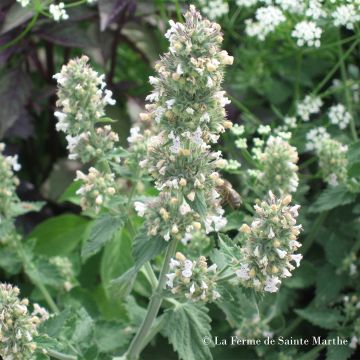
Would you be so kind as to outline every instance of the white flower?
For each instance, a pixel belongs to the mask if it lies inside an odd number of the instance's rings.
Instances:
[[[284,122],[288,128],[296,128],[297,124],[296,117],[285,117],[284,120]]]
[[[130,129],[130,135],[127,139],[127,141],[131,144],[137,142],[139,142],[143,140],[143,135],[140,134],[140,127],[136,126]]]
[[[333,105],[329,110],[328,114],[331,124],[337,125],[340,129],[345,129],[348,125],[352,119],[352,118],[351,114],[347,111],[346,110],[344,105],[342,104],[336,104],[338,105]]]
[[[55,21],[66,20],[69,18],[69,17],[65,9],[65,4],[62,2],[61,1],[58,5],[52,4],[50,4],[49,9],[49,11]]]
[[[193,282],[192,285],[191,285],[189,290],[192,295],[195,291],[195,285]]]
[[[319,48],[321,44],[320,40],[322,32],[322,29],[315,24],[314,22],[310,21],[302,21],[297,24],[291,34],[297,40],[297,44],[299,47],[306,46],[312,47],[314,46]]]
[[[280,24],[286,20],[286,19],[282,11],[278,7],[270,5],[270,6],[258,8],[255,15],[256,21],[248,18],[245,22],[246,26],[245,30],[248,36],[255,37],[259,40],[263,41],[269,33],[273,32]]]
[[[277,284],[278,286],[281,282],[281,281],[278,277],[274,276],[270,277],[267,277],[264,289],[265,291],[273,293],[278,291]]]
[[[249,270],[250,272],[249,265],[247,264],[242,264],[239,270],[235,270],[237,271],[235,272],[238,277],[243,280],[248,280],[250,279]]]
[[[105,104],[114,105],[116,104],[116,100],[112,98],[112,91],[111,91],[107,89],[104,91],[104,95],[103,100]]]
[[[268,125],[260,125],[257,130],[259,134],[264,135],[266,135],[270,133],[271,131],[271,127]]]
[[[134,206],[136,211],[138,215],[138,216],[143,217],[145,214],[145,212],[147,208],[146,204],[145,204],[141,202],[136,201],[135,203],[134,201]]]
[[[302,254],[294,254],[290,256],[292,257],[291,258],[294,262],[295,260],[296,266],[297,267],[301,266],[300,265],[300,262],[303,257]]]
[[[24,7],[28,6],[30,4],[30,0],[17,0],[18,4],[19,2],[21,6]]]
[[[277,249],[276,250],[276,251],[280,259],[283,259],[287,254],[287,252],[283,250]]]
[[[8,163],[9,163],[13,170],[14,171],[19,171],[21,169],[21,165],[18,162],[18,155],[13,155],[15,156],[8,156],[5,158]]]
[[[200,0],[198,1],[202,11],[210,20],[214,20],[221,17],[226,14],[227,14],[229,10],[229,6],[227,2],[223,0]]]
[[[166,274],[167,280],[167,281],[166,285],[171,288],[173,288],[173,282],[176,276],[176,274],[174,273],[168,273],[170,274]]]
[[[310,117],[310,115],[315,114],[319,112],[321,107],[323,104],[321,98],[308,95],[307,95],[302,102],[298,103],[297,108],[297,113],[300,118],[304,121],[309,121]]]
[[[236,0],[236,5],[240,7],[240,6],[249,7],[256,5],[258,2],[258,0]]]
[[[324,127],[317,127],[319,128],[314,128],[309,131],[306,135],[306,141],[307,139],[306,148],[309,151],[316,150],[319,146],[323,140],[331,138],[329,134]]]
[[[66,132],[68,128],[69,125],[67,121],[66,122],[67,116],[65,113],[59,111],[55,111],[54,116],[57,117],[58,121],[56,125],[56,129],[57,131],[61,131]]]
[[[184,269],[182,272],[182,276],[186,278],[190,278],[192,275],[192,271],[189,269]]]
[[[349,345],[350,348],[355,349],[356,349],[359,341],[357,337],[356,336],[352,336],[351,341]]]
[[[190,212],[191,212],[191,208],[188,203],[184,200],[182,204],[181,206],[180,204],[179,210],[181,214],[182,215],[184,216],[185,215]]]
[[[170,260],[169,267],[170,265],[170,270],[172,270],[180,266],[180,262],[179,261],[172,258]]]
[[[334,25],[338,27],[341,26],[345,26],[347,29],[352,30],[354,29],[354,24],[358,22],[360,19],[359,9],[355,8],[354,4],[344,4],[339,6],[338,6],[335,10],[331,15],[333,19],[334,23]]]

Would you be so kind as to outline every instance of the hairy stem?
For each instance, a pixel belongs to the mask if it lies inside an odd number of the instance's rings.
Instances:
[[[165,285],[166,279],[166,275],[169,270],[169,266],[170,259],[174,256],[176,249],[177,244],[177,240],[175,239],[170,242],[166,252],[164,261],[159,277],[158,281],[158,285],[156,289],[153,294],[148,307],[147,313],[137,333],[133,339],[129,347],[127,354],[127,358],[130,360],[134,360],[138,359],[141,351],[143,347],[143,343],[157,315],[163,300],[163,295],[162,293]]]

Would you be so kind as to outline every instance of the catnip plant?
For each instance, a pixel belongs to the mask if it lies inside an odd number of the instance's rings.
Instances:
[[[202,255],[191,259],[178,250],[179,244],[191,244],[193,238],[219,233],[227,223],[222,206],[222,189],[226,183],[219,172],[228,164],[220,151],[213,150],[223,132],[232,127],[232,122],[226,119],[225,105],[230,102],[221,87],[225,65],[233,64],[233,57],[219,47],[223,39],[219,25],[203,18],[191,5],[183,23],[170,21],[170,28],[165,35],[169,42],[169,50],[155,66],[158,76],[151,76],[149,80],[154,89],[147,98],[146,112],[140,114],[141,123],[152,126],[142,132],[142,125],[134,127],[128,140],[131,145],[126,153],[117,143],[118,139],[108,124],[102,127],[101,122],[109,122],[104,113],[105,104],[113,104],[111,93],[106,89],[103,77],[90,68],[87,57],[72,60],[55,76],[59,89],[58,94],[57,129],[66,133],[70,158],[92,163],[87,174],[78,170],[76,179],[79,183],[78,193],[83,211],[101,222],[104,216],[119,216],[121,225],[128,224],[134,237],[133,242],[135,265],[113,283],[119,287],[126,287],[128,293],[139,271],[144,270],[152,287],[152,292],[146,313],[124,356],[128,359],[138,359],[142,350],[155,334],[163,328],[180,357],[184,358],[184,344],[179,344],[167,326],[180,317],[179,329],[199,317],[208,321],[205,303],[219,301],[223,286],[246,286],[257,292],[277,292],[282,279],[291,276],[292,260],[299,266],[301,255],[293,253],[302,245],[296,240],[302,227],[296,224],[298,206],[289,206],[291,199],[288,193],[296,190],[297,152],[280,139],[270,137],[265,151],[278,153],[292,173],[289,184],[279,179],[275,189],[267,188],[268,183],[264,183],[264,200],[255,206],[256,215],[250,227],[245,224],[241,227],[239,238],[227,241],[220,247],[224,260],[221,266]],[[158,193],[155,197],[136,200],[135,183],[129,197],[124,201],[118,181],[139,155],[143,156],[137,170],[139,176],[151,175]],[[139,230],[129,223],[128,215],[132,202],[137,214],[145,220]],[[165,252],[158,276],[150,261],[163,250]],[[86,244],[85,255],[91,255],[100,250],[101,244]],[[164,314],[158,315],[164,301],[172,305]],[[201,345],[199,350],[208,358],[209,350]],[[271,167],[264,164],[263,172],[269,172]],[[264,153],[258,160],[264,162],[267,157]]]

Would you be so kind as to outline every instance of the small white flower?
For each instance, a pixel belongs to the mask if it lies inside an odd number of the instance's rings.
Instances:
[[[65,4],[62,2],[61,1],[58,5],[52,4],[50,4],[49,9],[49,11],[55,21],[66,20],[69,18],[69,17],[65,9]]]
[[[300,47],[306,46],[313,47],[320,47],[321,43],[320,40],[322,33],[322,29],[316,25],[316,23],[309,21],[304,20],[297,24],[291,34],[297,41],[297,45]]]
[[[184,269],[182,272],[182,276],[186,278],[190,278],[192,275],[192,271],[189,269]]]
[[[184,200],[182,204],[181,206],[180,204],[179,210],[181,215],[183,215],[183,216],[192,211],[191,208],[188,203]]]
[[[235,270],[237,271],[235,272],[238,277],[243,280],[248,280],[250,279],[249,270],[250,272],[249,265],[247,264],[242,264],[239,270]]]
[[[351,114],[348,112],[343,104],[338,104],[331,107],[328,114],[331,124],[337,125],[340,129],[345,129],[348,125],[351,122],[352,118]]]
[[[134,206],[136,211],[138,215],[138,216],[143,217],[145,214],[147,208],[146,204],[145,204],[141,202],[136,201],[135,203],[134,201]]]
[[[283,250],[277,249],[276,250],[276,251],[280,259],[283,259],[287,254],[287,252]]]
[[[278,290],[277,286],[281,283],[281,281],[278,277],[274,276],[270,277],[267,277],[264,289],[265,291],[273,293],[273,292],[277,292]]]
[[[296,266],[297,267],[299,267],[300,266],[300,262],[303,257],[303,255],[301,254],[293,254],[292,256],[291,254],[291,258],[294,262],[295,260]]]

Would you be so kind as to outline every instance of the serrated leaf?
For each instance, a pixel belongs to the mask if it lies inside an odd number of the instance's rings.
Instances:
[[[108,292],[112,292],[115,297],[126,297],[131,291],[137,275],[139,269],[138,269],[134,266],[129,269],[125,272],[119,277],[115,279],[112,279],[112,280],[108,286]]]
[[[238,230],[243,223],[244,219],[244,215],[243,213],[239,211],[236,211],[231,213],[226,217],[227,221],[227,224],[223,227],[221,231],[226,232],[232,230]]]
[[[335,208],[339,206],[343,206],[354,202],[356,198],[356,194],[352,193],[347,190],[346,186],[339,185],[335,187],[329,187],[323,191],[312,206],[310,206],[309,211],[315,213],[321,212],[328,211]]]
[[[158,236],[154,236],[150,237],[147,234],[145,229],[141,229],[137,235],[134,239],[133,244],[133,254],[135,261],[135,268],[140,269],[143,264],[158,255],[168,246],[168,242]]]
[[[125,327],[123,323],[112,321],[114,322],[106,321],[100,321],[96,323],[94,334],[95,341],[100,352],[110,352],[125,346],[129,341],[132,335]]]
[[[208,314],[208,310],[205,306],[191,303],[185,303],[180,305],[179,305],[165,313],[165,325],[163,332],[168,338],[174,349],[178,354],[180,359],[185,360],[210,360],[212,357],[209,346],[205,345],[203,341],[204,337],[212,338],[210,332],[211,328],[210,324],[211,320]]]
[[[299,316],[308,321],[314,325],[318,326],[325,329],[330,329],[330,330],[338,328],[343,318],[339,310],[335,309],[331,309],[323,307],[318,308],[311,306],[307,308],[303,309],[296,309],[295,311]]]
[[[326,265],[319,269],[316,280],[316,295],[314,301],[316,305],[324,304],[328,304],[332,300],[336,299],[342,288],[346,287],[346,282],[347,274],[337,274],[334,268],[330,264],[326,264]]]
[[[355,350],[349,347],[348,343],[347,345],[331,345],[327,346],[326,360],[345,360],[349,359],[354,352]],[[336,338],[337,334],[336,333],[333,333],[329,334],[328,339],[332,339]]]
[[[198,213],[199,213],[202,218],[205,218],[207,213],[207,208],[206,201],[204,195],[205,194],[201,191],[196,192],[196,196],[193,202],[190,203],[190,206]]]
[[[121,216],[113,216],[109,214],[104,214],[94,221],[89,231],[88,237],[83,245],[81,253],[82,258],[84,261],[101,250],[102,247],[112,240],[116,233],[120,231],[124,224],[124,218]]]

